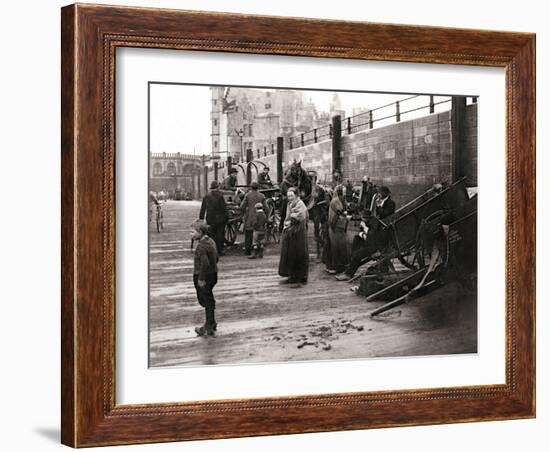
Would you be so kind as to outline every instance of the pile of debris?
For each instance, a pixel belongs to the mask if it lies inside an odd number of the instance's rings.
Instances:
[[[312,346],[327,351],[332,349],[332,342],[339,339],[340,335],[352,332],[360,332],[364,331],[364,325],[355,325],[352,321],[342,318],[331,320],[330,325],[323,325],[317,326],[308,331],[308,335],[302,333],[295,335],[290,331],[285,335],[274,335],[271,340],[280,341],[293,341],[299,343],[295,346],[300,349],[308,346]]]

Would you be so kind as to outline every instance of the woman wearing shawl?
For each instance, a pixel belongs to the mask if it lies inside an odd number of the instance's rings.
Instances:
[[[296,189],[292,186],[287,193],[288,204],[285,218],[281,244],[281,252],[279,266],[279,276],[288,277],[288,283],[307,283],[309,264],[309,257],[307,237],[308,213],[306,206],[300,198]]]
[[[348,220],[344,210],[344,187],[340,185],[335,188],[335,193],[329,207],[329,235],[331,246],[331,261],[328,267],[329,273],[334,273],[338,274],[344,271],[348,262],[347,228]]]

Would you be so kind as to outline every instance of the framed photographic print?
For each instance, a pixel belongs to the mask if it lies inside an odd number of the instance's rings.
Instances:
[[[535,417],[535,39],[533,34],[75,4],[62,8],[62,443],[80,447]]]

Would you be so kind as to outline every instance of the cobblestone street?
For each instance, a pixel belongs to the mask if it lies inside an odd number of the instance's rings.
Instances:
[[[335,281],[333,277],[324,272],[324,266],[315,259],[313,238],[310,237],[310,268],[309,283],[298,288],[290,288],[278,274],[279,245],[268,245],[263,259],[249,260],[244,256],[240,246],[236,245],[219,261],[219,281],[214,291],[217,302],[216,316],[219,325],[216,337],[197,337],[193,329],[204,322],[204,310],[198,305],[192,280],[192,253],[188,226],[198,217],[200,203],[196,201],[168,201],[164,206],[165,229],[160,233],[150,228],[150,365],[154,367],[187,365],[224,364],[360,358],[437,354],[476,353],[476,305],[474,296],[462,297],[456,285],[448,285],[415,302],[371,320],[369,313],[381,303],[369,303],[352,292],[348,283]]]

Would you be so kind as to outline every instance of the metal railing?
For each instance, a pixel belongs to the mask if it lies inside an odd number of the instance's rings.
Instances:
[[[341,135],[350,135],[359,132],[376,128],[386,121],[385,125],[390,125],[386,122],[395,117],[395,123],[401,122],[402,119],[408,120],[407,115],[426,109],[428,114],[434,114],[436,107],[444,104],[451,103],[453,97],[449,96],[419,95],[413,95],[408,97],[341,119]],[[333,123],[328,124],[288,137],[284,138],[284,150],[290,150],[306,146],[333,138]],[[257,159],[270,155],[274,155],[276,151],[276,143],[270,143],[259,148],[253,149],[253,157]],[[427,98],[428,102],[406,108],[409,105],[415,100],[420,98]],[[470,97],[472,103],[477,103],[477,96]],[[234,163],[239,163],[239,157],[234,155]],[[444,99],[435,101],[436,97]],[[220,164],[219,168],[224,168]]]
[[[402,116],[425,109],[429,110],[429,114],[435,113],[435,107],[452,101],[451,97],[435,102],[433,96],[429,96],[429,103],[413,107],[403,111],[402,106],[406,103],[424,96],[418,95],[414,95],[404,99],[386,104],[349,117],[343,118],[341,126],[343,134],[350,134],[365,130],[373,129],[377,123],[390,119],[395,118],[395,122],[401,122]]]
[[[323,140],[332,138],[333,131],[332,128],[332,124],[328,124],[321,127],[315,128],[309,131],[301,133],[301,134],[289,137],[287,142],[288,144],[288,149],[293,149],[298,147],[302,147],[307,145],[316,143]]]
[[[347,135],[374,128],[382,122],[390,119],[395,118],[395,122],[400,122],[403,116],[425,109],[431,114],[435,113],[435,107],[452,101],[452,97],[448,96],[436,96],[438,97],[447,97],[443,100],[435,101],[435,95],[430,95],[428,103],[413,107],[403,110],[403,106],[409,104],[415,99],[428,96],[424,95],[414,95],[409,97],[380,106],[342,119],[341,124],[342,135]],[[285,144],[285,149],[293,149],[313,144],[326,139],[331,139],[333,132],[331,123],[287,138]],[[472,103],[477,103],[477,97],[472,97]]]

